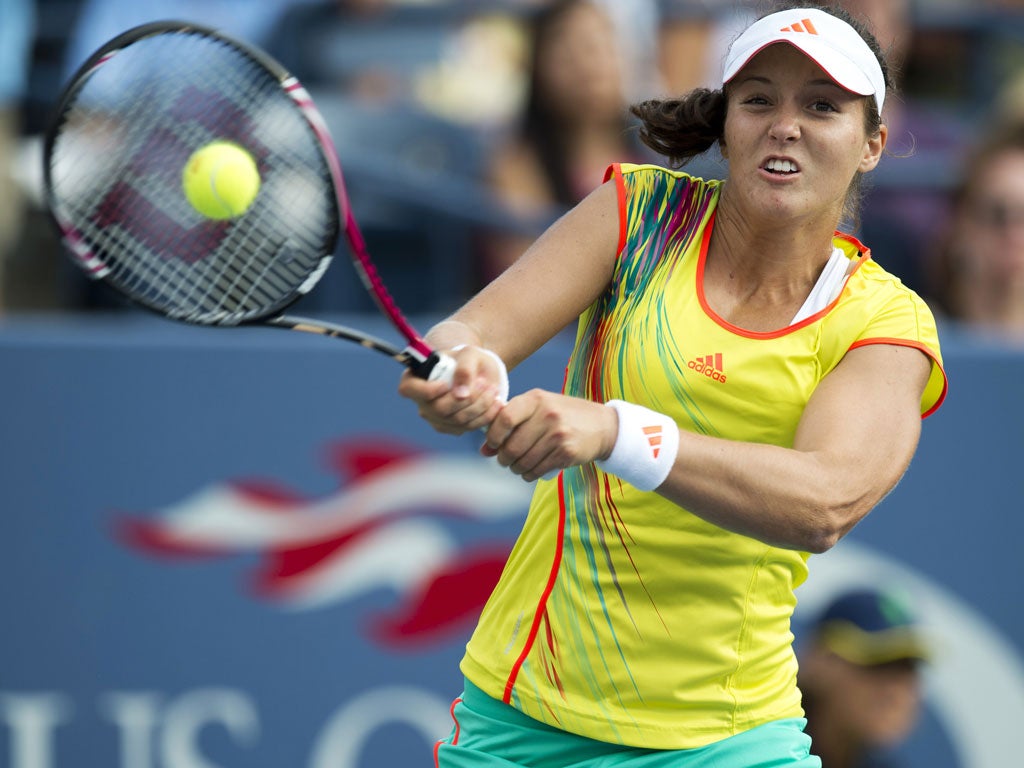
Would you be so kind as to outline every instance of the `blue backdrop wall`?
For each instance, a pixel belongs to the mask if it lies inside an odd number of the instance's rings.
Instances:
[[[124,768],[235,767],[355,768],[430,765],[433,741],[449,731],[449,701],[460,692],[457,663],[476,612],[522,522],[530,487],[476,455],[478,437],[449,438],[433,433],[395,393],[398,371],[392,362],[347,344],[273,330],[214,330],[180,327],[147,317],[128,315],[114,319],[9,319],[0,328],[0,489],[0,767],[105,766]],[[927,714],[903,753],[910,768],[990,768],[1018,764],[1017,730],[1024,719],[1024,470],[1024,358],[947,335],[944,348],[952,388],[945,406],[925,423],[921,448],[905,480],[842,544],[811,561],[811,580],[801,589],[797,625],[833,591],[859,582],[897,584],[915,599],[940,652],[927,676]],[[559,386],[570,338],[561,336],[513,373],[513,390]]]

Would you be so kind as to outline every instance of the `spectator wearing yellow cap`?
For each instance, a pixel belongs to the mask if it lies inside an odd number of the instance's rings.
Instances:
[[[920,666],[929,656],[929,648],[920,626],[904,600],[888,592],[867,589],[848,592],[836,597],[811,624],[801,655],[798,679],[808,724],[806,729],[812,740],[812,750],[827,768],[898,768],[890,752],[911,734],[921,710]]]

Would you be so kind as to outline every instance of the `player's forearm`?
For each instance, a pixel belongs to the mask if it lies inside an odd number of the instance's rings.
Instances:
[[[819,454],[765,445],[738,442],[688,433],[681,434],[677,457],[668,477],[657,492],[707,521],[726,529],[781,547],[816,553],[826,551],[853,527],[880,499],[884,491],[858,479],[856,471],[839,466]]]

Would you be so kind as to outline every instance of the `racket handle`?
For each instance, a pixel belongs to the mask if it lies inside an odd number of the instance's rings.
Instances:
[[[444,381],[449,384],[452,382],[456,366],[455,359],[444,353],[433,352],[424,362],[409,367],[416,376],[432,381]]]

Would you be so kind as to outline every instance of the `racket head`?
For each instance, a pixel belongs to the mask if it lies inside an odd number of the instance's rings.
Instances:
[[[98,49],[76,72],[62,93],[44,139],[44,189],[49,212],[72,259],[91,277],[105,281],[137,303],[175,320],[208,325],[235,325],[275,316],[312,289],[332,261],[347,204],[337,162],[324,122],[303,89],[280,64],[261,51],[208,27],[180,21],[163,21],[132,28]],[[252,205],[235,219],[209,220],[189,204],[182,187],[182,172],[192,152],[214,141],[228,141],[243,147],[255,160],[261,183]]]

